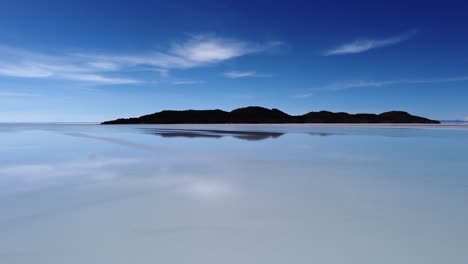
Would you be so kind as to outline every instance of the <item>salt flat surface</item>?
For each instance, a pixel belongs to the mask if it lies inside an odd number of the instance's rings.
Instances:
[[[101,126],[89,124],[0,124],[0,263],[226,263],[392,263],[424,264],[437,263],[468,263],[468,127],[463,125],[176,125]]]

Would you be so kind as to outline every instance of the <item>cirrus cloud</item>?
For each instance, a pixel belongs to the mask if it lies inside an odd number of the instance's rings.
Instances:
[[[115,67],[111,69],[110,64],[97,64],[93,61],[87,60],[68,54],[56,55],[52,55],[33,52],[21,49],[0,46],[0,55],[3,59],[0,63],[0,75],[4,76],[20,78],[55,79],[89,82],[101,84],[133,84],[141,82],[131,78],[119,77],[104,75],[104,73],[117,70]]]
[[[172,82],[173,85],[189,85],[202,84],[206,82],[202,80],[177,80]]]
[[[394,45],[409,39],[414,36],[417,32],[416,30],[412,30],[398,35],[383,39],[362,39],[343,44],[337,47],[331,49],[324,52],[324,56],[342,55],[349,54],[353,54],[362,53],[370,50],[384,47]]]
[[[216,64],[228,60],[251,54],[260,53],[280,45],[282,43],[274,41],[263,43],[250,42],[231,38],[224,38],[213,35],[193,35],[183,41],[174,43],[165,50],[148,51],[137,54],[130,54],[118,55],[110,54],[82,53],[46,54],[15,48],[0,46],[0,56],[2,60],[0,64],[0,75],[19,78],[40,78],[59,79],[102,84],[135,84],[144,81],[131,77],[125,77],[129,69],[136,70],[143,70],[153,69],[162,76],[168,76],[168,72],[173,69],[186,69]]]
[[[230,72],[225,72],[224,75],[225,76],[229,78],[234,78],[232,79],[239,78],[251,77],[254,76],[256,73],[253,71],[243,71],[245,72],[239,71],[228,71]]]
[[[349,89],[358,88],[362,88],[381,87],[395,85],[421,84],[446,83],[459,82],[468,81],[468,76],[457,76],[459,77],[438,78],[416,79],[399,79],[395,80],[373,81],[357,81],[339,82],[312,89],[313,90],[335,91]]]
[[[93,56],[97,61],[122,65],[133,66],[138,65],[151,66],[164,69],[185,69],[209,65],[251,54],[260,53],[278,46],[283,43],[276,41],[272,41],[264,43],[257,43],[228,38],[223,38],[212,35],[194,35],[182,42],[172,44],[167,51],[156,51],[148,53],[120,56],[98,55]]]
[[[271,77],[271,75],[267,74],[260,74],[254,71],[227,71],[229,72],[224,72],[223,75],[228,78],[234,79],[250,77]]]

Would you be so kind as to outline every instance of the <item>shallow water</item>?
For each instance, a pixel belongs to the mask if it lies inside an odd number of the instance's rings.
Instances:
[[[232,125],[120,126],[36,124],[2,124],[0,128],[0,263],[212,263],[392,263],[468,263],[468,128],[464,126],[332,126],[308,125]]]

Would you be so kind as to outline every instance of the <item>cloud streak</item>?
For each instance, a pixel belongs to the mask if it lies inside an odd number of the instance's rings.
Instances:
[[[223,75],[228,78],[234,79],[252,77],[271,77],[271,75],[264,74],[260,74],[254,71],[227,71],[229,72],[224,72]]]
[[[251,54],[260,53],[278,46],[283,43],[274,41],[261,44],[226,38],[222,38],[211,35],[193,35],[184,42],[172,44],[168,50],[163,52],[159,51],[141,55],[113,56],[109,56],[103,55],[94,57],[99,61],[107,63],[113,63],[121,65],[128,65],[132,66],[139,65],[150,66],[165,69],[185,69],[209,65]]]
[[[2,60],[0,64],[0,75],[19,78],[42,78],[70,80],[100,84],[132,84],[141,83],[142,80],[120,76],[115,76],[125,74],[129,70],[135,71],[152,69],[162,76],[168,76],[168,72],[173,69],[186,69],[216,64],[224,61],[251,54],[260,53],[280,45],[280,42],[257,43],[227,38],[223,38],[212,35],[193,35],[184,41],[174,43],[165,50],[161,51],[149,51],[139,54],[118,55],[85,53],[52,55],[37,53],[19,49],[0,46],[0,56]]]
[[[314,94],[312,93],[304,93],[306,94],[302,94],[293,96],[295,98],[304,99],[312,97]]]
[[[202,84],[206,82],[202,80],[177,80],[172,82],[173,85],[189,85]]]
[[[224,75],[226,77],[234,79],[238,78],[242,78],[255,76],[256,73],[252,71],[243,71],[245,72],[239,71],[228,71],[230,72],[225,72]]]
[[[210,36],[201,35],[197,36],[194,36],[186,42],[181,44],[175,44],[170,50],[168,56],[173,56],[184,62],[188,65],[195,65],[218,62],[253,53],[261,52],[276,45],[274,42],[263,44],[263,45],[245,42],[233,39],[226,39]]]
[[[59,56],[55,55],[47,55],[14,48],[0,47],[0,56],[4,58],[0,64],[0,75],[4,76],[20,78],[53,79],[72,80],[74,81],[89,82],[100,84],[133,84],[141,82],[135,79],[129,78],[118,77],[103,75],[108,72],[116,70],[115,66],[111,68],[111,64],[98,64],[67,54]]]
[[[347,82],[335,83],[317,88],[311,90],[320,90],[333,91],[349,89],[357,88],[380,87],[395,85],[402,84],[422,84],[443,83],[460,82],[464,81],[468,81],[468,76],[461,76],[457,77],[444,78],[422,79],[406,79],[396,80],[374,81],[353,81]]]
[[[11,92],[5,91],[7,92],[1,92],[0,90],[0,97],[36,97],[40,96],[40,95],[32,93],[15,92]]]
[[[337,47],[331,49],[324,52],[323,56],[328,56],[341,55],[362,53],[370,50],[385,47],[394,45],[402,42],[414,36],[417,32],[416,30],[412,30],[401,34],[396,36],[391,37],[384,39],[364,39],[356,40],[352,42],[343,44]]]

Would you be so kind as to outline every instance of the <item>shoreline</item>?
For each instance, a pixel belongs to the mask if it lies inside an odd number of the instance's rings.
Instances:
[[[54,125],[61,126],[59,125],[70,126],[76,125],[93,126],[98,126],[102,127],[111,126],[154,126],[154,127],[161,126],[167,127],[168,126],[176,127],[178,126],[182,127],[191,126],[219,126],[230,127],[241,126],[264,127],[278,127],[283,126],[306,127],[343,127],[360,128],[358,127],[367,128],[418,128],[425,129],[423,128],[446,129],[468,129],[468,123],[452,124],[448,123],[434,124],[408,123],[341,123],[257,123],[202,123],[191,123],[169,124],[106,124],[104,125],[98,122],[53,122],[55,123],[47,122],[0,122],[0,126],[17,125],[29,125],[33,126],[50,125]]]
[[[99,124],[97,125],[104,126],[166,126],[164,127],[170,126],[174,127],[178,126],[182,127],[191,126],[218,126],[231,127],[240,126],[263,127],[279,127],[283,126],[306,127],[358,127],[381,128],[433,128],[442,129],[451,128],[468,129],[468,123],[456,125],[454,124],[432,124],[410,123],[404,123],[400,124],[396,123],[381,123],[377,124],[373,123],[257,123],[221,123],[217,124],[209,123],[184,123],[182,124],[104,124],[106,125]]]

